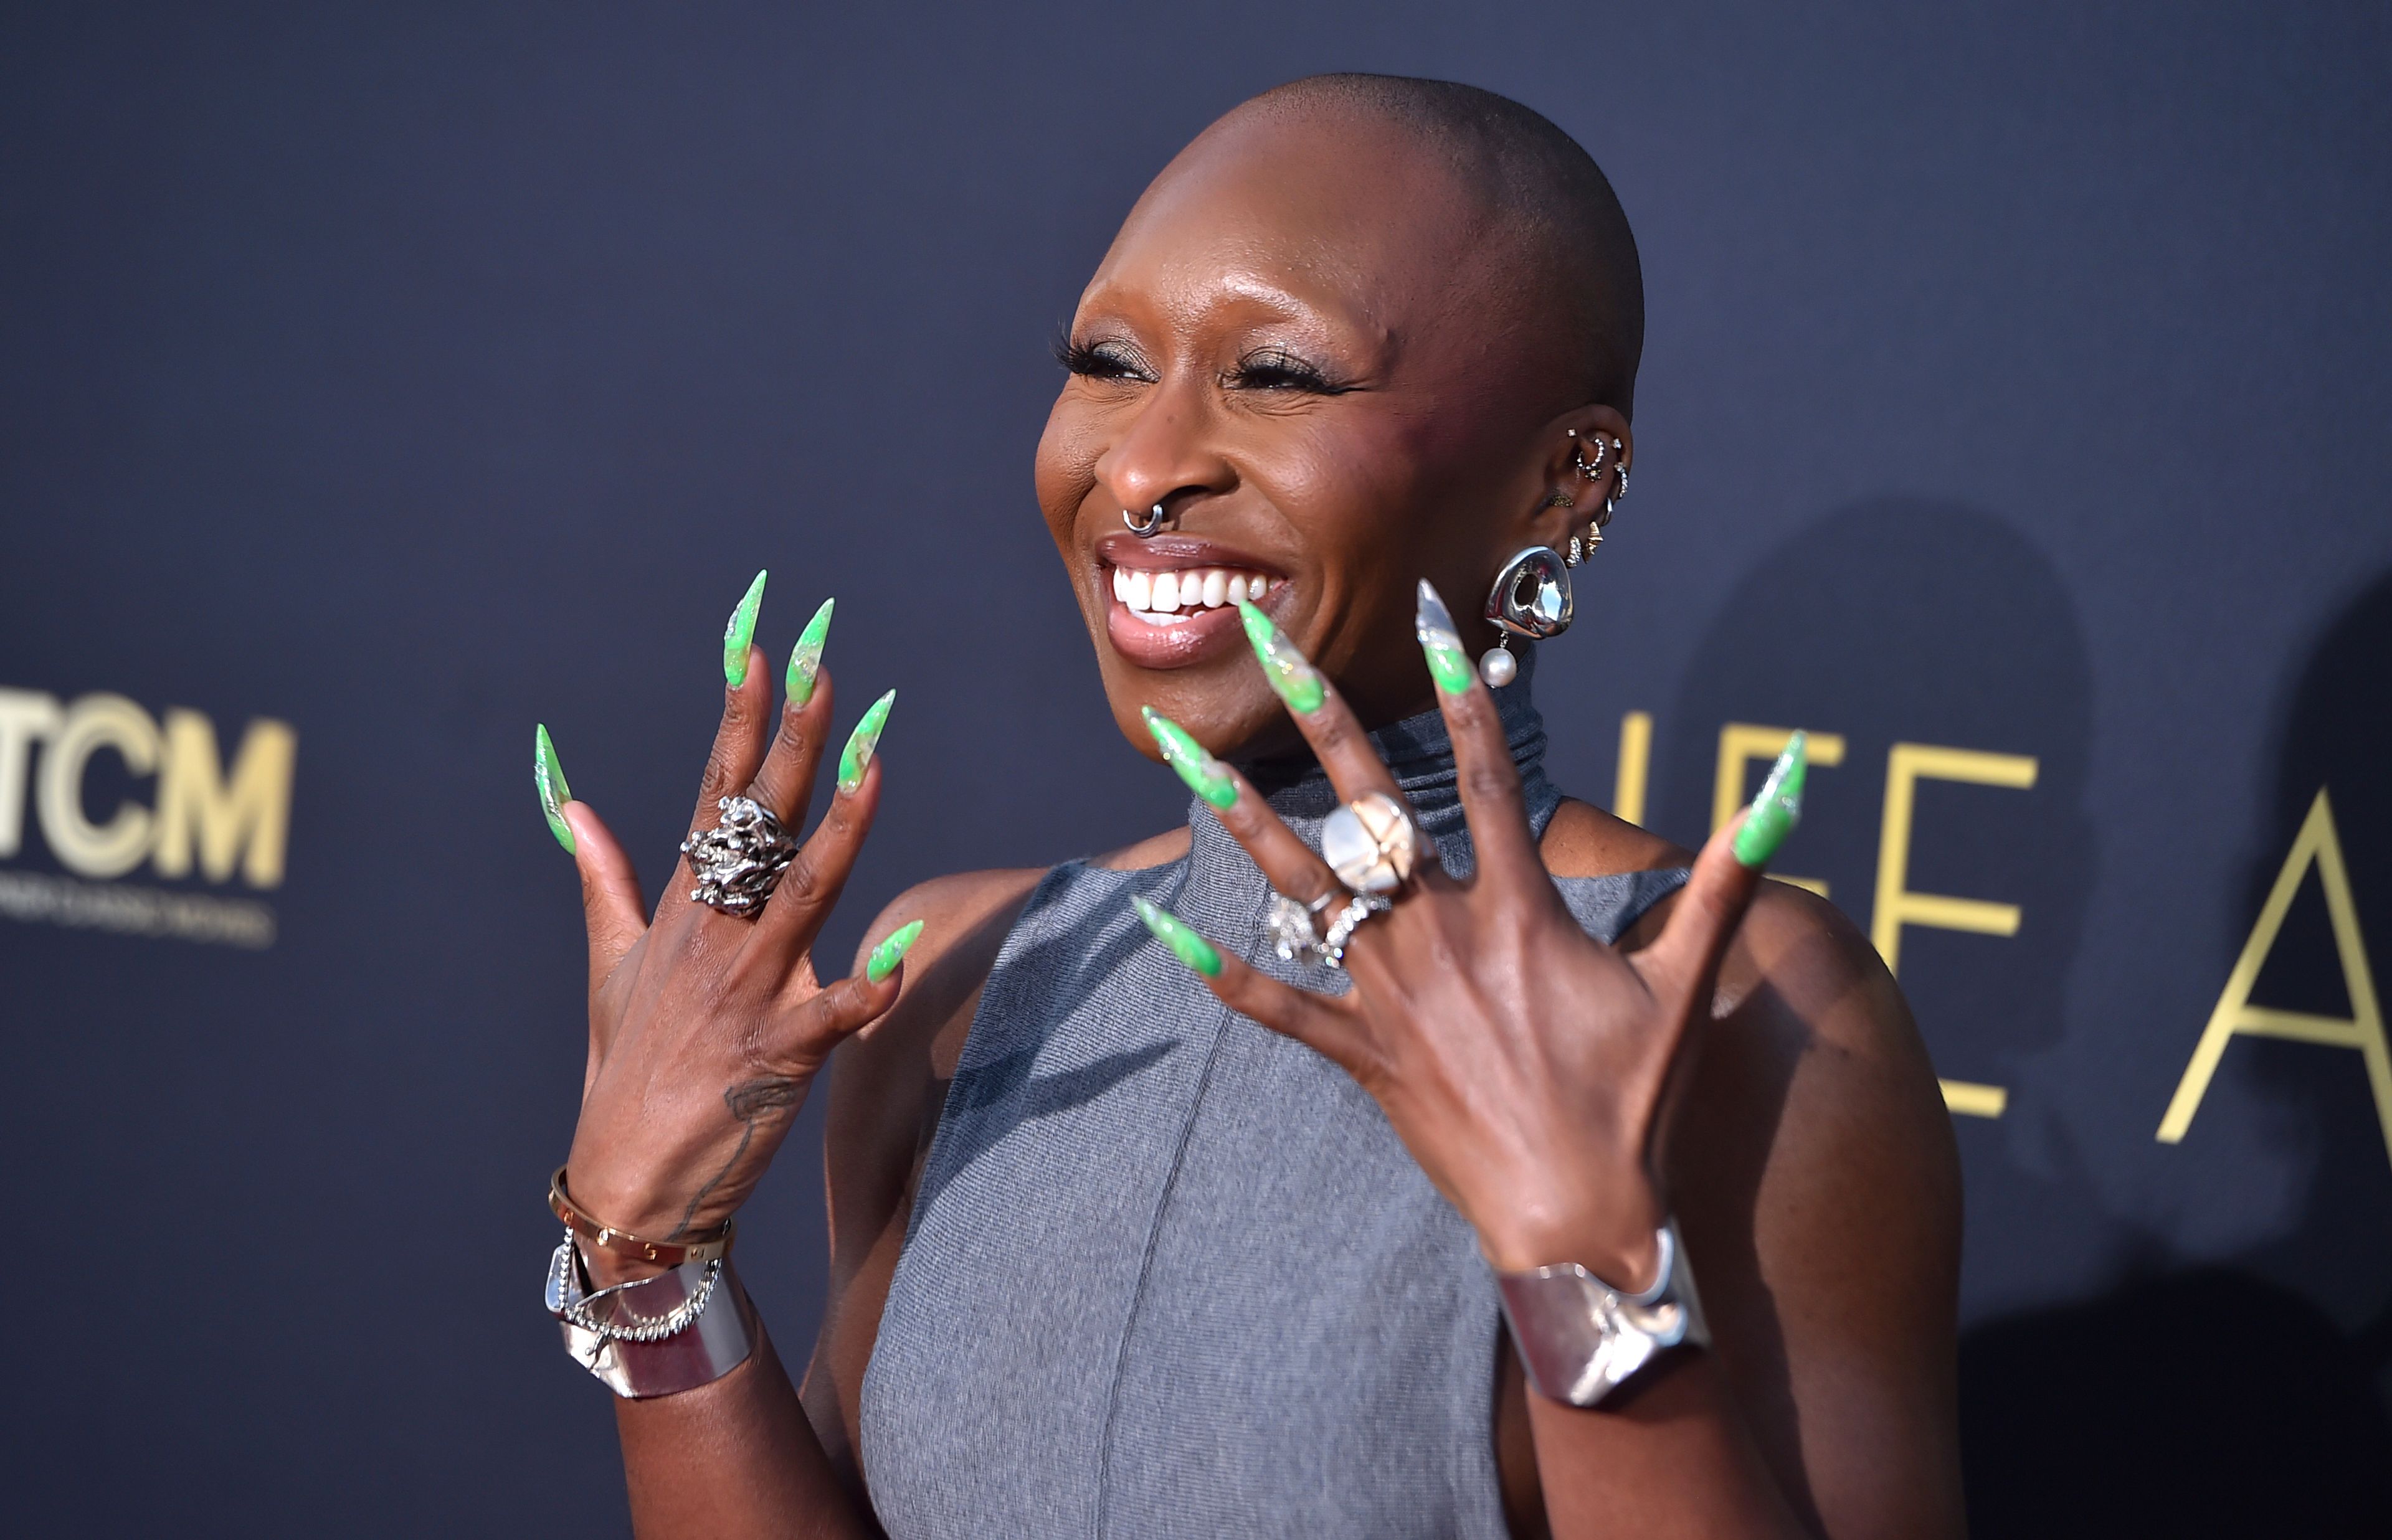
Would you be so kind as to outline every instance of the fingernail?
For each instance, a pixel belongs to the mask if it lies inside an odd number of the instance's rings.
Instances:
[[[1175,916],[1139,896],[1131,900],[1139,918],[1151,934],[1165,944],[1182,964],[1207,977],[1217,977],[1224,966],[1217,951],[1204,938]]]
[[[872,950],[867,960],[865,973],[870,982],[877,983],[885,980],[904,958],[924,927],[924,922],[917,920],[909,923],[891,934]]]
[[[1733,853],[1741,863],[1750,868],[1762,867],[1772,858],[1799,822],[1807,766],[1805,733],[1795,731],[1772,767],[1733,841]]]
[[[1437,592],[1425,578],[1417,584],[1416,635],[1423,648],[1430,672],[1439,689],[1450,695],[1467,692],[1476,674],[1463,649],[1452,618]]]
[[[834,610],[835,599],[826,599],[804,628],[790,656],[785,678],[785,689],[789,705],[801,706],[810,702]]]
[[[843,749],[839,760],[837,785],[838,795],[851,795],[856,790],[871,762],[896,693],[893,689],[881,695],[864,714]]]
[[[1318,672],[1264,613],[1245,600],[1237,601],[1246,635],[1272,686],[1290,710],[1307,715],[1320,707],[1324,699],[1324,689]]]
[[[1237,800],[1238,790],[1225,765],[1205,750],[1184,729],[1150,707],[1140,707],[1144,721],[1160,747],[1166,762],[1193,792],[1216,809],[1227,809]]]
[[[723,649],[724,678],[728,685],[735,689],[744,684],[748,662],[748,655],[767,575],[760,570],[731,615],[724,633]]]
[[[543,812],[556,840],[566,852],[573,853],[577,848],[574,835],[562,811],[563,805],[573,798],[548,730],[542,723],[536,726],[536,783]]]

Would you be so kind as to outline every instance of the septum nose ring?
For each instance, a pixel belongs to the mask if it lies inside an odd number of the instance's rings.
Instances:
[[[1165,520],[1164,505],[1157,500],[1144,515],[1135,514],[1124,507],[1121,516],[1126,528],[1139,538],[1149,538],[1158,533]]]

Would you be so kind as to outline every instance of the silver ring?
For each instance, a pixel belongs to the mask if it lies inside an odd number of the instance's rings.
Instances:
[[[1354,894],[1332,921],[1319,945],[1320,962],[1330,968],[1342,970],[1345,952],[1354,932],[1365,920],[1392,907],[1392,900],[1381,893],[1367,892]]]
[[[1264,925],[1273,940],[1274,951],[1283,961],[1322,962],[1320,935],[1317,924],[1319,915],[1346,900],[1350,896],[1343,887],[1333,887],[1308,903],[1302,903],[1273,889]]]
[[[1125,527],[1132,533],[1141,538],[1150,537],[1159,531],[1165,518],[1164,505],[1159,501],[1153,504],[1150,511],[1142,517],[1135,516],[1126,507],[1123,511],[1122,515]]]
[[[722,797],[717,804],[722,815],[715,828],[693,833],[680,847],[697,882],[689,898],[727,915],[750,916],[764,905],[796,855],[799,846],[772,811],[746,796]]]

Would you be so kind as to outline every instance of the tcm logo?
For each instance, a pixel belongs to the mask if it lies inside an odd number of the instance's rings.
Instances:
[[[168,708],[160,719],[121,694],[92,693],[67,704],[46,692],[0,688],[0,861],[19,854],[30,814],[52,857],[69,872],[89,879],[119,878],[146,863],[161,878],[198,876],[215,884],[239,880],[251,888],[273,888],[283,881],[296,737],[290,724],[269,718],[253,719],[228,761],[211,718],[188,708]],[[112,807],[94,809],[84,799],[86,771],[100,755],[113,756],[133,778],[156,780],[150,806],[128,797]]]

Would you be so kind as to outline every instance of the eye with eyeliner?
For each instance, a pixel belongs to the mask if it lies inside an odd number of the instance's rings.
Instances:
[[[1067,334],[1058,335],[1053,351],[1058,361],[1070,374],[1099,382],[1135,381],[1151,382],[1155,375],[1133,345],[1120,339],[1082,339]]]
[[[1229,389],[1328,395],[1343,395],[1358,388],[1281,345],[1269,345],[1247,352],[1223,377],[1222,383]]]

